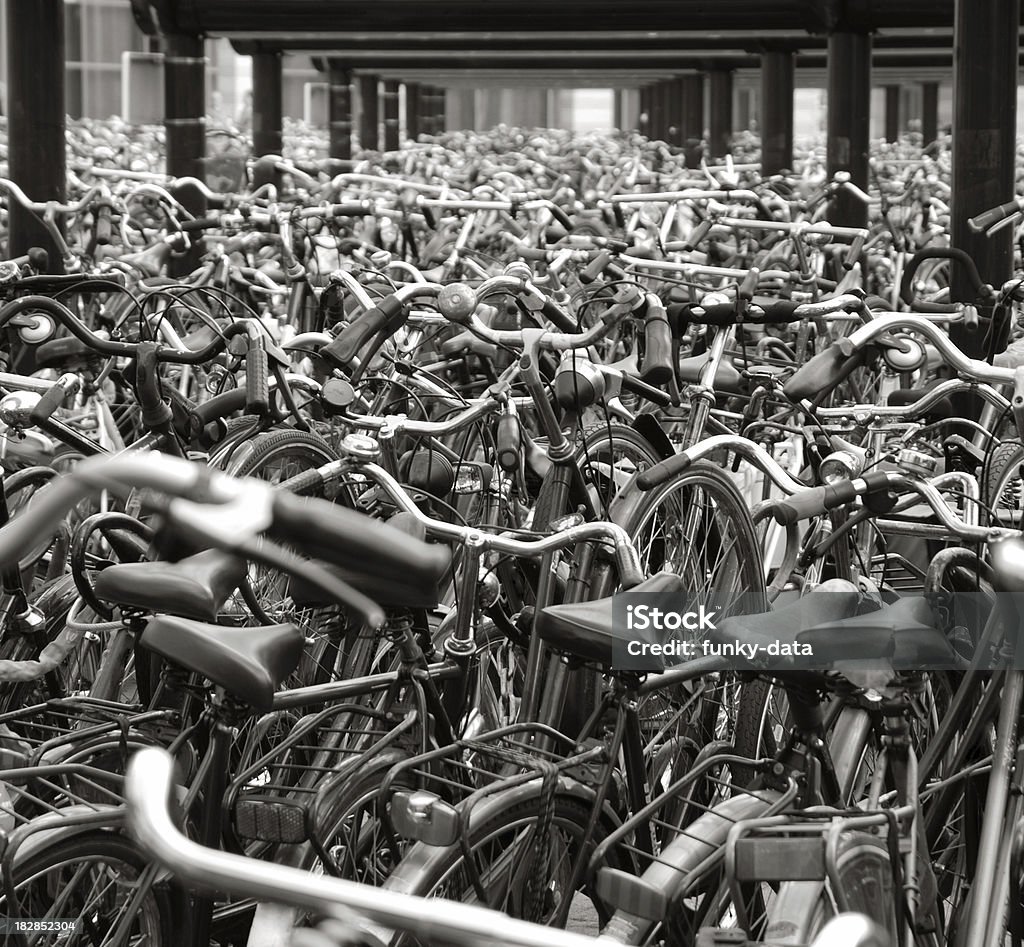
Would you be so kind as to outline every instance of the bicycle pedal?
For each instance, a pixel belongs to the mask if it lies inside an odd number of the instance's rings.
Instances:
[[[306,822],[306,810],[301,804],[277,797],[266,797],[254,795],[241,798],[235,806],[235,828],[239,836],[248,840],[281,843],[300,843],[309,839]]]

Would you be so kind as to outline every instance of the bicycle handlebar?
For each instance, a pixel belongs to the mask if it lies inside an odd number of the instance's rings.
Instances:
[[[1021,206],[1019,201],[1015,199],[985,211],[978,215],[968,219],[968,226],[975,233],[983,232],[996,224],[1021,212]]]

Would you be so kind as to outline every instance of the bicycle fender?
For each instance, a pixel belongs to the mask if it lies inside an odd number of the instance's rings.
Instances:
[[[629,425],[645,438],[663,459],[674,456],[676,452],[665,430],[654,415],[649,414],[638,414]]]

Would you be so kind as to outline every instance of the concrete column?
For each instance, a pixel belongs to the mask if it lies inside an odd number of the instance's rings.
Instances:
[[[66,201],[65,125],[64,0],[6,0],[6,24],[9,131],[9,175],[32,201]],[[9,205],[9,255],[23,256],[32,246],[48,250],[50,272],[63,273],[62,259],[55,243],[36,218],[11,201]]]
[[[639,90],[640,110],[640,115],[638,123],[640,132],[646,136],[651,138],[653,87],[650,85],[645,85]]]
[[[887,85],[884,87],[885,97],[884,136],[887,142],[896,142],[899,137],[901,124],[900,119],[900,94],[901,90],[899,85]]]
[[[704,117],[704,78],[702,74],[687,74],[680,79],[682,114],[680,132],[680,141],[685,153],[687,167],[699,167],[703,153]]]
[[[683,105],[683,76],[665,82],[664,103],[664,111],[665,139],[669,145],[679,147],[682,143]]]
[[[791,51],[770,50],[761,55],[761,107],[762,175],[770,175],[793,167],[794,88],[795,58]]]
[[[351,70],[345,68],[340,64],[330,63],[328,70],[329,94],[329,155],[333,158],[348,160],[352,158],[352,77]]]
[[[383,105],[384,127],[384,151],[397,151],[399,146],[399,84],[397,80],[385,80],[383,84],[381,99]]]
[[[405,132],[408,139],[415,141],[418,136],[420,128],[420,87],[418,83],[406,82],[405,87]]]
[[[253,152],[256,157],[267,155],[280,155],[282,151],[282,129],[283,115],[282,92],[282,55],[280,51],[259,51],[252,54],[253,123]]]
[[[360,143],[363,150],[377,150],[379,146],[379,110],[378,77],[373,75],[362,75],[357,78],[360,97]]]
[[[922,128],[923,143],[926,147],[938,139],[938,114],[939,82],[924,82],[922,86]]]
[[[1012,228],[1005,228],[991,238],[971,231],[967,222],[970,217],[1014,199],[1015,130],[1018,65],[1019,0],[956,0],[954,38],[953,168],[952,172],[951,233],[953,247],[964,250],[974,261],[983,280],[997,287],[1010,278],[1012,271]],[[949,335],[971,356],[982,356],[986,332],[969,333],[954,325]],[[953,266],[950,290],[954,301],[973,301],[974,294],[961,267]],[[968,943],[975,943],[982,934],[968,930]]]
[[[830,176],[840,170],[849,171],[853,183],[866,190],[868,185],[871,83],[871,60],[872,40],[870,34],[844,31],[832,33],[828,41],[828,98],[827,169]],[[862,227],[867,225],[867,208],[850,195],[841,191],[833,204],[830,222],[839,225]]]
[[[733,119],[733,71],[725,68],[715,68],[708,71],[709,89],[709,119],[710,135],[709,140],[710,158],[723,157],[730,153],[734,126]]]

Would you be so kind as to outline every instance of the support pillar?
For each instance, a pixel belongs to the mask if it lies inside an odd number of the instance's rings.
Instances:
[[[329,92],[329,157],[349,161],[352,157],[352,77],[351,70],[344,68],[340,63],[330,62],[328,70]]]
[[[733,71],[726,68],[714,68],[709,71],[709,124],[710,128],[709,147],[711,158],[724,157],[730,153],[733,130]]]
[[[625,127],[624,102],[624,90],[617,88],[613,90],[612,128],[622,131]]]
[[[399,83],[395,80],[385,80],[383,84],[383,89],[381,97],[383,107],[384,129],[384,151],[397,151],[399,147]]]
[[[259,51],[252,54],[252,74],[253,108],[252,118],[253,134],[253,151],[255,158],[267,155],[282,155],[282,126],[283,114],[282,91],[282,55],[280,51]]]
[[[191,176],[205,181],[205,72],[204,41],[198,36],[168,35],[165,39],[164,67],[165,129],[166,171],[173,177]],[[197,217],[206,216],[206,200],[204,194],[194,185],[171,187],[171,193],[184,207]],[[172,260],[168,270],[172,276],[186,275],[199,265],[199,243],[183,257]]]
[[[864,190],[868,189],[868,171],[870,120],[872,37],[867,32],[837,31],[830,35],[828,41],[828,73],[827,170],[830,177],[837,171],[850,172],[852,182]],[[829,222],[843,226],[865,227],[867,223],[867,208],[846,192],[840,192],[832,206]]]
[[[901,90],[899,85],[888,85],[884,86],[885,98],[884,135],[887,142],[892,143],[898,141],[900,130],[900,94]]]
[[[6,19],[9,126],[9,174],[32,201],[64,201],[66,194],[64,66],[64,0],[6,0]],[[36,218],[11,201],[9,207],[9,253],[12,257],[24,255],[32,246],[48,250],[50,272],[63,273],[61,256],[53,240]]]
[[[924,82],[922,86],[922,127],[923,145],[926,147],[936,141],[938,137],[938,114],[939,82]]]
[[[360,145],[363,150],[376,151],[379,146],[379,114],[378,77],[371,75],[362,75],[358,77],[360,99]]]
[[[408,82],[404,84],[405,90],[405,133],[408,140],[416,141],[420,131],[420,87],[418,83]]]
[[[437,135],[436,104],[436,90],[432,86],[422,85],[420,91],[421,124],[420,129],[422,133],[430,136]]]
[[[436,134],[443,134],[447,127],[447,90],[438,87],[435,91],[435,114]]]
[[[683,87],[684,77],[678,77],[665,82],[664,112],[665,140],[670,146],[680,147],[683,143],[682,132],[684,106],[683,101],[684,91]]]
[[[664,141],[667,137],[667,117],[665,85],[665,81],[660,81],[654,85],[652,96],[651,137],[657,140]]]
[[[640,106],[639,131],[648,138],[652,137],[651,133],[652,123],[652,110],[653,88],[651,85],[646,85],[640,88]]]
[[[769,50],[761,55],[761,101],[762,175],[772,175],[793,167],[794,92],[795,60],[793,51]]]
[[[681,106],[680,142],[683,148],[687,167],[699,167],[703,152],[704,118],[704,78],[702,74],[689,74],[680,78]]]
[[[1005,228],[991,238],[971,232],[967,222],[970,217],[1014,199],[1015,134],[1020,0],[957,0],[955,7],[953,89],[954,87],[951,224],[952,247],[965,251],[974,261],[983,280],[997,287],[1010,278],[1012,271],[1012,228]],[[949,334],[971,357],[982,356],[986,332],[969,333],[954,325]],[[973,301],[974,295],[962,267],[952,266],[950,294],[953,301]]]

